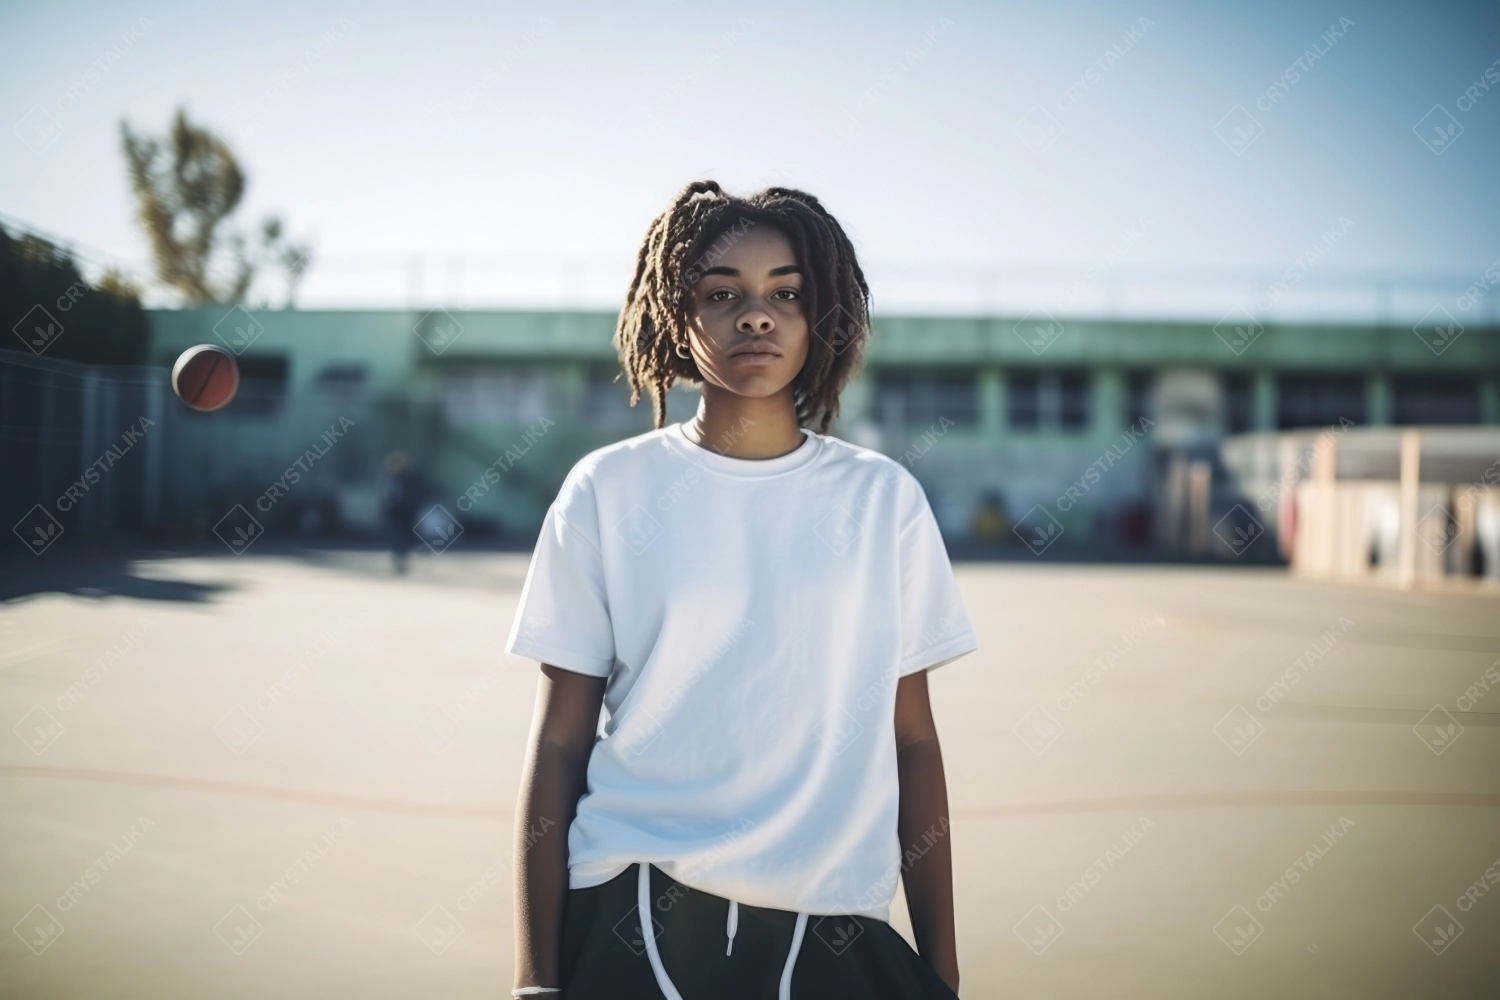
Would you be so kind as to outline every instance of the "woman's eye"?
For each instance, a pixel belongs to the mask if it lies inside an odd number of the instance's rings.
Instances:
[[[788,301],[797,299],[801,293],[794,289],[778,289],[773,295],[773,297],[780,297]]]
[[[722,288],[716,290],[709,294],[708,299],[711,301],[725,301],[733,297],[733,293],[728,288]]]

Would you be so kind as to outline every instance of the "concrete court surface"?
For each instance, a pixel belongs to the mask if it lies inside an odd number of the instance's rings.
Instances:
[[[1500,598],[1477,593],[1413,593],[1299,582],[1276,570],[959,564],[958,572],[983,648],[931,678],[950,782],[963,997],[1360,998],[1500,996],[1500,684]],[[500,997],[511,976],[509,838],[521,755],[533,701],[536,665],[501,653],[527,562],[524,555],[451,553],[417,560],[411,577],[395,578],[381,552],[251,553],[241,556],[142,559],[127,566],[134,585],[21,594],[0,605],[0,721],[0,832],[0,996],[14,998]],[[910,934],[898,897],[892,922]]]

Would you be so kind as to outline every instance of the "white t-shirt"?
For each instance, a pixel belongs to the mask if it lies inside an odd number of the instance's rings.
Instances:
[[[692,443],[677,423],[595,451],[576,463],[544,519],[506,651],[587,675],[607,677],[601,728],[587,766],[587,788],[568,833],[570,888],[598,885],[638,862],[651,862],[680,882],[746,904],[817,914],[849,913],[887,920],[903,857],[897,831],[899,789],[893,719],[897,678],[950,661],[978,647],[935,520],[919,483],[903,466],[875,452],[804,429],[805,442],[787,455],[765,460],[737,459]]]

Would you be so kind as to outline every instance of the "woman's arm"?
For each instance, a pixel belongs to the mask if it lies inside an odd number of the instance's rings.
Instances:
[[[515,833],[515,986],[558,986],[560,944],[565,900],[568,890],[568,831],[575,814],[577,803],[586,790],[586,768],[595,738],[606,678],[586,675],[544,664],[518,800]]]
[[[895,725],[900,793],[898,831],[903,851],[902,876],[907,906],[919,953],[956,994],[959,983],[953,903],[951,836],[944,770],[937,732],[930,708],[926,670],[899,679],[896,698]]]

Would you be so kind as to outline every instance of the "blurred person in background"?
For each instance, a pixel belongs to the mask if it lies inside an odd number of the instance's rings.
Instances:
[[[395,569],[398,574],[407,573],[409,552],[414,545],[416,514],[423,490],[420,476],[412,466],[406,453],[398,449],[389,453],[383,462],[385,476],[381,496],[382,511],[389,531]]]
[[[985,492],[974,514],[972,528],[972,535],[980,541],[993,543],[1004,541],[1006,537],[1006,522],[1003,498],[998,492],[992,490]]]

